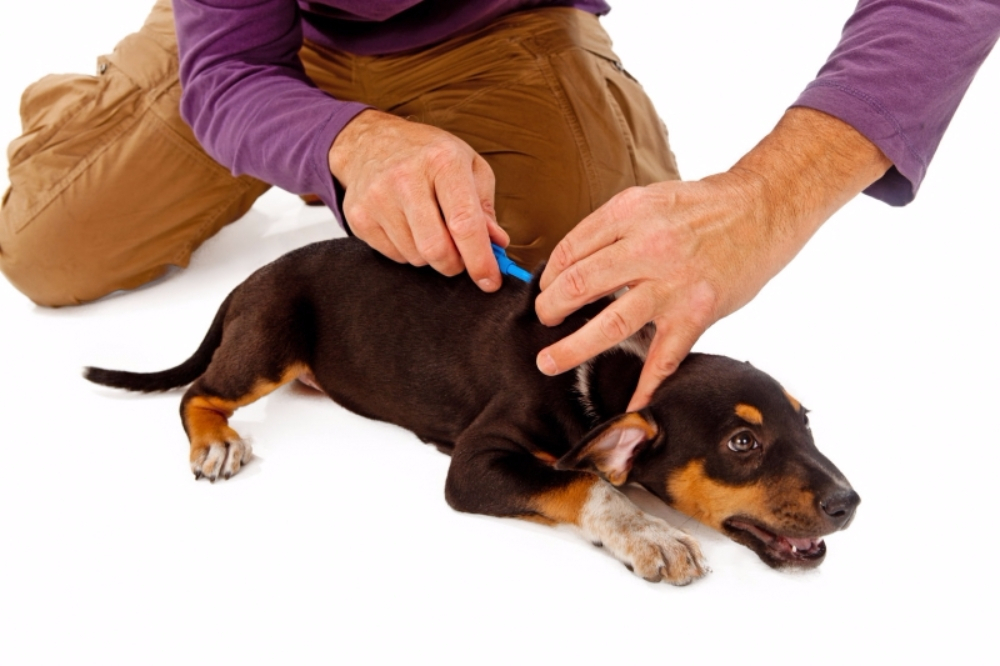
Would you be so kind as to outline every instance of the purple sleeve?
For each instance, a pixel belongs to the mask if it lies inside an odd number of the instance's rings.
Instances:
[[[1000,34],[1000,4],[995,0],[861,0],[844,28],[841,41],[813,82],[809,84],[794,105],[814,108],[844,120],[876,144],[895,165],[887,174],[868,188],[865,193],[894,205],[903,205],[912,201],[942,137],[966,90]]]
[[[181,113],[208,154],[237,174],[248,174],[295,193],[315,193],[339,215],[334,179],[329,171],[327,152],[337,134],[365,105],[338,101],[316,88],[305,74],[297,54],[302,44],[302,28],[296,0],[173,0],[180,53],[180,73],[182,88]]]

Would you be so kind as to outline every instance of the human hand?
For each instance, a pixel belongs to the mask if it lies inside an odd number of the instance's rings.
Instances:
[[[555,325],[583,305],[627,286],[629,290],[575,333],[539,352],[536,361],[542,373],[554,375],[572,368],[623,341],[650,321],[657,326],[629,411],[647,406],[655,388],[678,367],[702,333],[714,322],[746,304],[790,260],[832,213],[887,171],[891,164],[876,146],[843,121],[808,108],[788,109],[775,130],[727,172],[698,181],[667,182],[625,190],[582,221],[555,249],[542,276],[536,311],[543,324]]]
[[[355,235],[381,253],[397,262],[431,266],[444,275],[456,275],[465,269],[483,291],[494,291],[501,286],[501,276],[490,246],[491,241],[505,247],[510,239],[497,223],[494,210],[494,176],[487,162],[462,140],[438,128],[406,120],[375,110],[366,110],[354,118],[340,133],[329,151],[330,172],[345,186],[344,213],[348,224]]]
[[[585,219],[556,247],[541,278],[542,292],[536,302],[536,311],[543,324],[555,325],[584,304],[628,286],[628,291],[575,333],[544,350],[538,356],[539,369],[553,375],[573,367],[619,343],[651,321],[657,327],[629,411],[645,406],[661,380],[673,372],[708,326],[747,303],[784,264],[766,250],[769,240],[745,191],[753,185],[730,173],[698,181],[673,181],[623,191]]]

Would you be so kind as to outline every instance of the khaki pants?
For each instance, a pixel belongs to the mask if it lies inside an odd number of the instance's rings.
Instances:
[[[21,110],[24,134],[9,146],[11,184],[0,209],[0,267],[11,283],[37,303],[52,306],[81,303],[117,290],[133,288],[164,273],[170,265],[186,267],[193,251],[220,228],[242,216],[269,186],[247,175],[236,177],[206,155],[180,116],[177,51],[170,0],[159,0],[141,30],[125,38],[111,55],[98,59],[98,76],[48,75],[25,90]],[[529,268],[546,258],[556,243],[581,219],[625,187],[678,178],[666,131],[640,86],[622,69],[597,18],[574,9],[551,8],[512,14],[483,29],[412,54],[372,57],[333,52],[307,42],[299,53],[308,74],[320,88],[341,99],[362,101],[382,110],[445,129],[466,141],[489,162],[496,176],[496,209],[499,222],[512,236],[511,256]]]

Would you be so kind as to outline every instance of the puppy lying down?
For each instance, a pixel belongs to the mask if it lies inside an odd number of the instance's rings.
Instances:
[[[533,361],[540,350],[578,329],[608,302],[593,303],[552,329],[539,324],[533,306],[539,284],[508,280],[498,293],[484,294],[467,279],[445,277],[432,270],[397,265],[353,238],[316,243],[288,254],[254,273],[224,300],[202,344],[187,361],[166,371],[142,373],[87,368],[87,380],[133,391],[161,391],[190,384],[181,402],[181,417],[190,442],[190,465],[196,479],[230,478],[251,457],[250,446],[228,425],[232,413],[297,377],[315,385],[341,405],[361,415],[398,424],[452,456],[444,494],[451,507],[461,511],[571,525],[645,579],[684,585],[709,571],[695,539],[639,509],[616,488],[627,482],[639,484],[668,504],[749,547],[772,567],[814,567],[826,556],[825,536],[850,524],[860,499],[839,470],[815,448],[805,409],[772,378],[748,364],[720,356],[692,354],[657,389],[647,409],[624,413],[640,372],[651,331],[647,330],[569,373],[550,378],[538,372]]]

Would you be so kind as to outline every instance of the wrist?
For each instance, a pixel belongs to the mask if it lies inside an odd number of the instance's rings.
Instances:
[[[395,116],[373,109],[366,109],[358,114],[342,128],[334,140],[328,153],[328,164],[330,172],[339,182],[344,183],[348,182],[354,169],[354,163],[366,152],[363,147],[366,142],[370,142],[379,125],[389,120],[399,120]]]
[[[808,108],[793,108],[788,110],[771,133],[719,178],[733,189],[747,213],[746,221],[756,226],[759,237],[770,245],[777,261],[784,265],[794,256],[828,218],[887,171],[891,163],[878,147],[848,124],[830,115]]]
[[[810,229],[810,234],[836,211],[886,172],[892,164],[878,147],[850,125],[828,114],[808,108],[798,107],[788,110],[771,133],[733,166],[729,171],[760,203],[769,218],[793,222]]]

